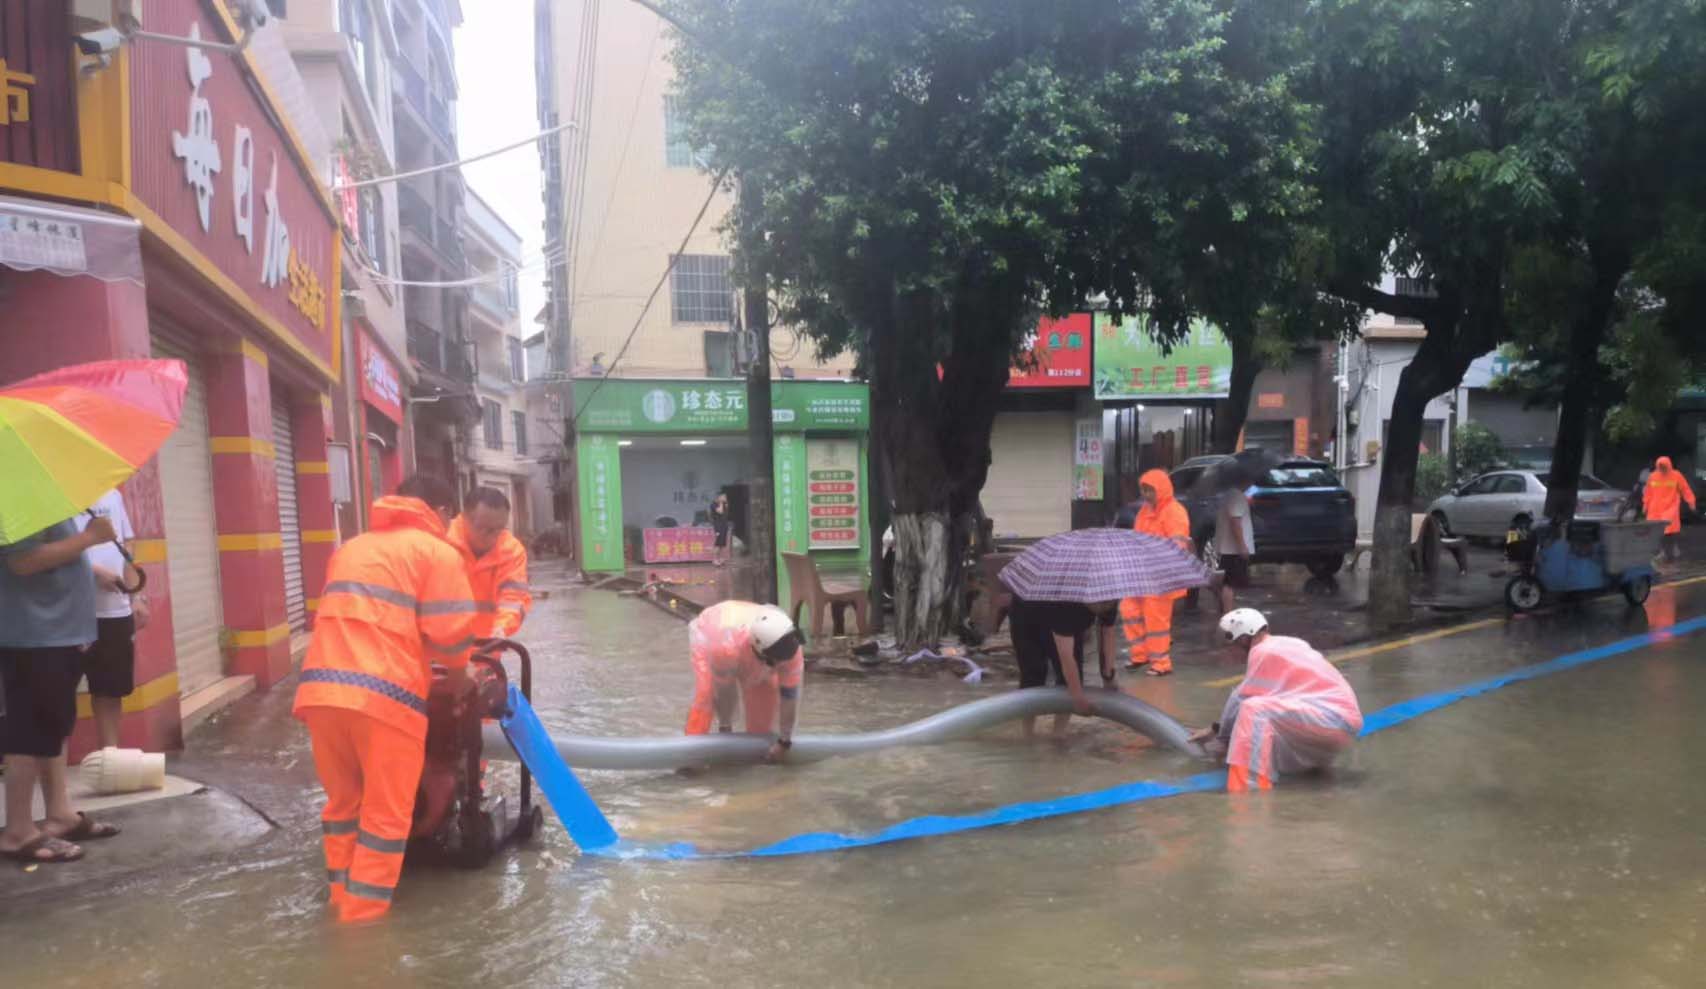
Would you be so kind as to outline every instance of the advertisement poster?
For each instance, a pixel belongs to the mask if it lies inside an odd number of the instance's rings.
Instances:
[[[1094,380],[1097,400],[1144,398],[1224,398],[1229,394],[1232,358],[1230,345],[1220,330],[1204,320],[1193,320],[1188,336],[1165,354],[1150,335],[1147,315],[1118,321],[1103,312],[1095,315]]]
[[[670,528],[648,528],[643,530],[643,554],[646,563],[668,563],[709,562],[715,559],[715,530],[708,526],[685,526]]]
[[[1018,389],[1059,388],[1081,388],[1089,386],[1091,378],[1091,356],[1092,316],[1086,312],[1056,320],[1043,318],[1027,344],[1028,358],[1011,371],[1008,387]]]
[[[814,550],[853,549],[860,545],[860,443],[852,439],[810,439],[806,443],[809,548]]]
[[[583,565],[586,570],[598,572],[621,571],[625,565],[622,535],[623,522],[620,449],[616,437],[592,434],[582,436],[577,445],[582,534]]]
[[[805,460],[805,440],[798,435],[778,434],[774,437],[775,507],[777,531],[778,552],[801,553],[806,551]]]
[[[1084,501],[1100,501],[1104,496],[1104,470],[1103,425],[1100,419],[1083,419],[1076,422],[1076,437],[1074,453],[1074,499]]]

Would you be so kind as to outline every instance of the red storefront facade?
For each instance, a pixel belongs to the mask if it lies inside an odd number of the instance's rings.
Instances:
[[[341,236],[336,210],[249,56],[163,43],[128,43],[105,65],[73,55],[64,4],[29,1],[22,21],[6,20],[0,50],[10,52],[19,36],[57,49],[58,75],[33,72],[35,88],[59,84],[77,97],[62,106],[34,99],[29,123],[80,137],[72,152],[44,166],[30,142],[0,136],[0,194],[27,211],[47,211],[55,228],[111,238],[131,229],[141,278],[79,264],[68,254],[0,258],[0,286],[7,300],[0,337],[0,383],[80,361],[155,356],[184,359],[192,376],[184,423],[160,455],[124,487],[154,618],[138,638],[137,692],[125,703],[124,743],[158,749],[180,745],[183,723],[254,687],[269,687],[291,671],[293,641],[301,646],[337,535],[326,446],[332,431],[330,391],[343,369],[338,292]],[[143,4],[149,31],[225,44],[236,39],[235,26],[221,4],[190,0],[150,0]],[[74,756],[92,741],[86,721],[73,739]]]

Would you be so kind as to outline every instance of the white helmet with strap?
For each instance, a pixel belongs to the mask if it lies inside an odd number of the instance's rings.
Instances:
[[[1249,608],[1240,608],[1229,612],[1220,619],[1219,627],[1227,642],[1234,642],[1248,637],[1252,637],[1266,630],[1268,626],[1267,620],[1259,611]]]
[[[798,630],[786,612],[774,605],[764,605],[759,608],[748,624],[755,649],[771,663],[789,660],[802,644]]]

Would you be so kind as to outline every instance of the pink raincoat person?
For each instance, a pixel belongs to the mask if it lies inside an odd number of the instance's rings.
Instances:
[[[727,600],[706,609],[688,625],[691,660],[695,676],[695,691],[684,733],[691,735],[708,733],[715,719],[720,731],[731,731],[736,702],[744,707],[746,731],[774,736],[769,761],[780,761],[792,744],[804,667],[802,637],[787,614],[774,606]]]
[[[1247,670],[1244,680],[1232,691],[1218,723],[1194,737],[1201,742],[1217,741],[1225,747],[1229,793],[1271,788],[1278,776],[1325,768],[1352,744],[1362,729],[1363,720],[1355,693],[1340,673],[1304,640],[1269,635],[1265,617],[1252,609],[1237,609],[1223,617],[1220,627],[1227,640],[1247,652]]]

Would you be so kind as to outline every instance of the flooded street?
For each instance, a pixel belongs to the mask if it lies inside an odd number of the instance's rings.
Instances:
[[[1018,985],[1047,980],[1073,985],[1694,986],[1706,897],[1706,791],[1690,783],[1706,755],[1706,668],[1698,635],[1666,641],[1590,666],[1476,697],[1362,741],[1333,779],[1289,782],[1267,795],[1189,795],[1088,814],[854,851],[764,860],[633,862],[580,858],[554,819],[540,842],[477,872],[409,870],[390,918],[378,927],[339,930],[324,915],[317,800],[302,733],[286,722],[287,689],[247,702],[192,740],[194,750],[251,749],[267,738],[272,749],[228,784],[280,825],[239,855],[34,904],[0,903],[5,985],[572,986]],[[689,780],[670,774],[582,774],[623,837],[743,850],[807,830],[869,831],[915,815],[962,812],[1197,771],[1201,767],[1114,726],[1077,721],[1067,742],[1023,743],[1015,726],[962,742],[795,767],[724,770]],[[536,705],[552,730],[609,736],[679,732],[691,688],[682,623],[642,603],[599,591],[559,591],[535,610],[525,636],[538,658]],[[1343,666],[1366,712],[1706,613],[1706,583],[1657,588],[1643,613],[1603,599],[1568,612],[1493,624],[1352,660]],[[880,675],[807,678],[801,733],[886,727],[1009,687]],[[1180,676],[1126,686],[1191,724],[1217,717],[1232,661],[1183,655]]]

